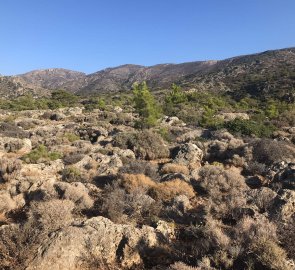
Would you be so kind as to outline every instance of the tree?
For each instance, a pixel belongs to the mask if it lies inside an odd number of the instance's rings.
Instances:
[[[60,107],[65,107],[76,106],[78,102],[78,97],[75,95],[66,91],[62,90],[58,90],[51,93],[51,104],[49,104],[52,109]]]
[[[140,120],[137,124],[138,127],[143,128],[147,128],[151,127],[155,125],[157,120],[160,116],[160,111],[159,107],[154,98],[154,97],[149,90],[147,85],[145,81],[141,83],[134,83],[133,86],[133,99],[135,111],[138,113],[141,119]]]
[[[186,94],[182,91],[180,87],[174,83],[173,82],[172,87],[171,85],[172,91],[167,95],[165,99],[166,103],[178,104],[181,103],[186,102],[188,100]]]

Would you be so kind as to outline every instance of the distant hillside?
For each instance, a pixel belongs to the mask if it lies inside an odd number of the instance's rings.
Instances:
[[[182,86],[186,89],[194,89],[198,91],[226,91],[238,99],[245,96],[270,97],[278,97],[291,100],[295,98],[294,90],[295,88],[295,48],[289,48],[280,50],[268,51],[261,53],[236,57],[220,61],[202,61],[177,64],[161,64],[148,67],[136,65],[124,65],[117,67],[109,68],[87,75],[83,73],[79,72],[62,69],[54,69],[38,70],[26,73],[21,75],[9,77],[0,77],[0,93],[2,97],[22,95],[27,92],[32,92],[38,95],[47,94],[54,89],[65,89],[71,92],[82,94],[95,94],[103,92],[113,92],[129,90],[134,82],[146,80],[151,89],[164,89],[170,87],[171,83],[176,83]]]
[[[73,80],[78,80],[82,79],[87,75],[81,72],[73,71],[64,69],[56,68],[57,69],[53,69],[37,70],[33,71],[23,74],[16,76],[21,78],[27,83],[44,88],[49,89],[57,89],[63,87],[64,84]]]

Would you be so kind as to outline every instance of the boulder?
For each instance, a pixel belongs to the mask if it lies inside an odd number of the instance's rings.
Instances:
[[[186,165],[187,165],[193,168],[199,165],[203,157],[203,151],[196,145],[191,143],[187,143],[180,146],[176,149],[176,154],[173,161],[175,163]]]
[[[140,229],[134,227],[130,225],[115,224],[107,218],[101,217],[94,217],[83,222],[77,223],[52,233],[49,238],[39,247],[38,252],[34,258],[30,263],[26,270],[35,270],[39,269],[46,270],[58,269],[60,270],[87,269],[89,263],[94,260],[98,262],[103,262],[110,265],[118,262],[122,267],[129,268],[139,266],[142,262],[141,254],[148,248],[154,247],[157,243],[156,233],[152,227],[144,226]]]

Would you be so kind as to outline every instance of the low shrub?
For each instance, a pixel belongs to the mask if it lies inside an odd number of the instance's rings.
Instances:
[[[80,171],[77,168],[73,167],[66,167],[62,172],[62,177],[63,181],[68,182],[80,182],[82,179],[82,175]]]
[[[43,145],[39,145],[38,147],[33,150],[29,153],[23,156],[22,159],[27,163],[36,163],[46,161],[53,161],[62,158],[63,155],[61,153],[57,152],[52,152],[48,151],[47,147]]]
[[[73,133],[65,133],[64,135],[64,139],[65,137],[69,142],[73,142],[79,140],[80,138],[79,136]]]
[[[160,183],[156,184],[156,185],[151,187],[149,193],[152,197],[165,201],[170,201],[179,195],[185,195],[189,198],[191,198],[195,196],[194,190],[192,186],[182,180],[178,179],[173,179],[173,180]]]
[[[231,132],[249,136],[254,135],[258,137],[271,137],[271,136],[276,129],[272,124],[268,123],[258,122],[250,120],[244,120],[237,118],[232,121],[225,123],[224,126],[225,127]]]
[[[295,153],[294,149],[292,152],[292,147],[285,142],[281,141],[277,141],[269,139],[262,139],[253,143],[253,152],[252,150],[254,162],[255,161],[264,164],[269,165],[274,164],[272,163],[283,161],[284,159],[293,158],[295,157]]]
[[[165,174],[174,173],[180,173],[185,175],[189,175],[189,170],[187,166],[179,164],[173,163],[166,163],[161,169],[161,173]]]
[[[121,133],[117,134],[114,138],[113,145],[125,149],[131,149],[135,154],[138,159],[155,160],[153,159],[165,158],[169,157],[170,153],[168,148],[159,134],[157,134],[149,130],[144,131],[135,133]]]
[[[153,216],[157,216],[161,209],[161,205],[155,202],[152,198],[145,194],[145,191],[139,185],[137,188],[133,187],[129,192],[119,187],[118,183],[115,183],[106,187],[105,192],[103,199],[102,211],[113,221],[117,223],[129,223],[142,224],[144,220],[146,224]]]

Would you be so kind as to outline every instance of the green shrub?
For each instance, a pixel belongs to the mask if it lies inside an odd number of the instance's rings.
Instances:
[[[79,100],[77,96],[73,94],[63,90],[59,90],[52,92],[49,107],[52,109],[63,107],[77,106],[78,104],[78,100]]]
[[[62,172],[62,177],[63,181],[70,182],[77,182],[81,181],[81,177],[82,177],[81,173],[77,168],[73,167],[66,167]]]
[[[88,100],[87,100],[84,102],[83,103],[86,111],[93,111],[95,109],[104,110],[106,108],[106,104],[104,100],[104,99],[96,97],[93,97]]]
[[[258,137],[271,137],[271,136],[276,129],[273,125],[268,123],[258,122],[250,120],[244,120],[237,118],[232,121],[226,123],[225,126],[229,131],[234,133],[238,133],[249,136],[254,135]]]
[[[64,136],[69,142],[73,142],[78,140],[81,138],[79,136],[73,133],[65,133]]]
[[[42,145],[39,145],[38,147],[33,150],[29,153],[24,156],[23,155],[23,160],[28,163],[37,163],[42,160],[49,161],[57,160],[58,159],[62,158],[63,155],[61,153],[57,152],[49,152],[46,146]]]

